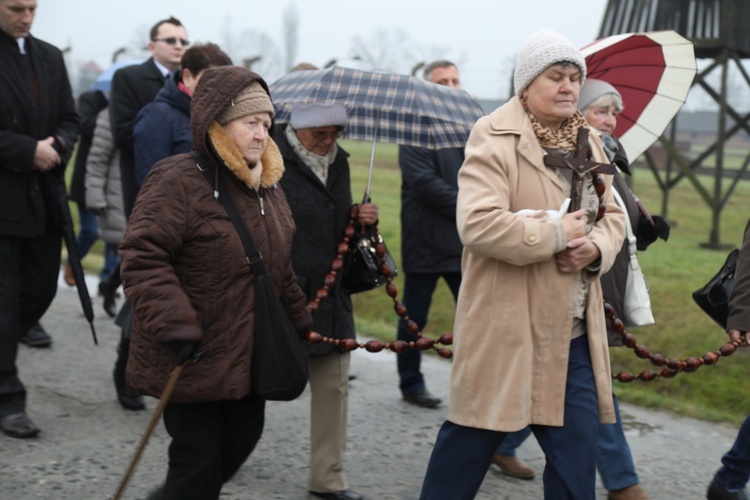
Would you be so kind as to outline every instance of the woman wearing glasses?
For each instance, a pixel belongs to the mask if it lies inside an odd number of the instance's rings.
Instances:
[[[352,203],[348,154],[336,144],[348,120],[346,109],[342,105],[304,104],[293,107],[289,124],[278,125],[274,136],[284,159],[285,173],[280,182],[291,208],[297,229],[292,248],[292,264],[302,289],[309,300],[314,299],[317,291],[323,286],[349,218],[349,210]],[[316,497],[334,499],[360,499],[365,497],[349,489],[343,468],[347,431],[349,366],[351,353],[341,351],[329,344],[308,344],[311,397],[311,446],[309,490]],[[313,330],[327,337],[339,339],[356,338],[350,294],[338,281],[329,290],[329,295],[313,315]],[[359,222],[366,225],[376,223],[378,216],[377,205],[362,204],[359,213]]]

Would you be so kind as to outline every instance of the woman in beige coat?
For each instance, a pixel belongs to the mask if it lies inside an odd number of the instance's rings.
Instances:
[[[455,355],[452,371],[449,415],[438,435],[422,489],[422,499],[470,499],[476,495],[496,449],[507,434],[530,425],[548,460],[544,475],[545,499],[595,499],[595,447],[598,422],[614,423],[605,321],[599,276],[609,269],[624,238],[624,217],[610,194],[611,175],[586,173],[575,203],[582,208],[567,213],[566,199],[571,196],[572,169],[547,167],[544,155],[569,157],[574,150],[578,128],[589,128],[576,106],[586,69],[582,55],[567,39],[549,30],[540,30],[528,39],[519,53],[514,78],[516,97],[476,123],[466,147],[466,159],[459,173],[457,224],[464,247],[462,267],[463,279],[459,294],[454,331]],[[591,129],[589,139],[593,161],[607,163],[599,134]],[[596,177],[605,182],[599,194],[595,189]],[[601,219],[597,215],[600,203],[606,205]]]

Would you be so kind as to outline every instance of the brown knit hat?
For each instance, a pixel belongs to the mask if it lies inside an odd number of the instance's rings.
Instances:
[[[235,119],[250,115],[255,113],[268,112],[273,118],[274,112],[274,108],[269,96],[258,82],[254,81],[243,89],[219,115],[217,115],[216,120],[221,126]]]

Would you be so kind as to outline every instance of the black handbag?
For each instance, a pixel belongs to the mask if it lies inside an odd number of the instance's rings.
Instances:
[[[304,348],[302,339],[292,324],[275,290],[270,276],[264,266],[261,255],[256,246],[249,230],[242,219],[227,189],[222,189],[219,198],[242,242],[246,255],[246,260],[253,272],[255,288],[254,317],[254,340],[251,364],[251,391],[263,399],[277,401],[291,401],[300,396],[304,390],[309,377],[307,353]],[[211,168],[204,169],[198,166],[208,181],[212,182]],[[223,184],[223,176],[219,175],[219,184]]]
[[[350,240],[350,247],[346,259],[342,286],[351,293],[358,293],[371,290],[385,284],[388,277],[396,277],[397,273],[395,262],[387,248],[383,239],[375,226],[368,226],[362,232],[358,232],[356,236]],[[383,274],[381,257],[377,255],[376,248],[378,244],[382,244],[385,249],[384,259],[385,263],[390,269],[389,276]]]
[[[726,330],[729,312],[728,307],[729,298],[732,290],[739,249],[734,249],[728,256],[725,262],[717,274],[702,288],[693,292],[693,299],[713,320]]]

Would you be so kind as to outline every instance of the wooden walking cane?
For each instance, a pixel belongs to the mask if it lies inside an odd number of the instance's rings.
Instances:
[[[191,358],[181,364],[175,367],[170,377],[159,401],[152,415],[147,427],[131,460],[125,473],[120,481],[114,495],[113,500],[120,499],[134,471],[138,461],[144,449],[170,398],[176,384],[180,377],[183,370],[187,364],[191,363],[195,359]]]

